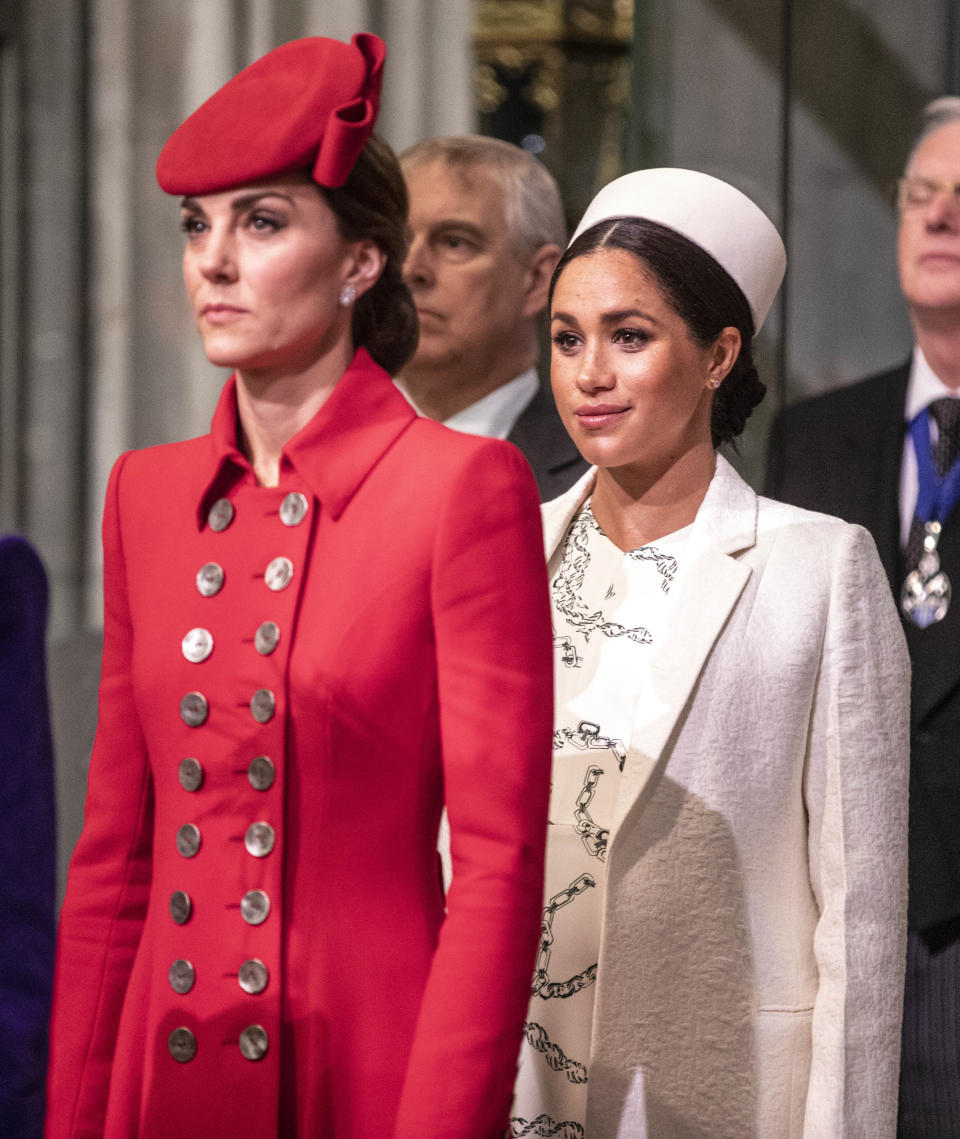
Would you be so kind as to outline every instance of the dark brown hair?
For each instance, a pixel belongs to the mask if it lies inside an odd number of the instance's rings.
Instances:
[[[318,187],[338,219],[341,236],[348,241],[370,239],[386,254],[386,264],[377,282],[358,299],[354,307],[352,322],[353,339],[356,346],[366,348],[373,359],[391,375],[396,375],[415,352],[419,333],[418,320],[413,300],[402,278],[402,269],[408,246],[408,200],[405,182],[394,151],[375,134],[367,142],[344,185],[338,188]]]
[[[759,377],[752,358],[753,320],[747,300],[739,286],[710,254],[676,231],[644,218],[621,217],[603,220],[584,232],[570,245],[554,271],[550,289],[550,304],[557,281],[568,263],[578,257],[589,255],[605,248],[621,249],[636,256],[657,282],[665,300],[685,322],[692,340],[703,348],[713,343],[724,327],[736,327],[741,335],[741,348],[736,362],[712,397],[711,434],[714,448],[737,439],[754,407],[762,400],[766,389]]]

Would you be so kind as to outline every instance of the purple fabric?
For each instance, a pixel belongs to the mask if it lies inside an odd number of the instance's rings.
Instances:
[[[41,561],[26,541],[18,537],[4,536],[0,538],[0,804],[0,906],[3,932],[0,941],[0,1138],[33,1139],[42,1135],[48,1023],[54,952],[55,840],[53,759],[45,675],[45,634],[47,611],[47,581]]]

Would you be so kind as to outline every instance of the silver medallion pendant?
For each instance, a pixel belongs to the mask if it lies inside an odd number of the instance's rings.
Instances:
[[[906,576],[901,592],[900,603],[904,617],[919,628],[925,628],[943,619],[949,608],[952,592],[950,580],[941,567],[937,550],[941,529],[940,522],[932,521],[924,524],[923,552],[918,567]]]

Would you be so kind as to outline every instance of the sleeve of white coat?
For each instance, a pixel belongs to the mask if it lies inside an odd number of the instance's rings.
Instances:
[[[803,1135],[807,1139],[884,1139],[895,1136],[906,929],[908,777],[909,754],[909,661],[899,619],[871,537],[861,527],[844,527],[834,551],[830,597],[806,761],[805,790],[809,821],[810,880],[820,911],[814,946],[820,982],[812,1020],[812,1058]]]

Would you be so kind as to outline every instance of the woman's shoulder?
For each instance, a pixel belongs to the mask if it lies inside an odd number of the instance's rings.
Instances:
[[[532,472],[524,455],[514,444],[504,440],[461,432],[424,417],[418,417],[398,439],[397,456],[406,471],[416,472],[420,479],[436,480],[438,490],[457,482],[462,478],[478,480],[480,486],[488,490],[504,480],[511,481],[533,479]]]
[[[124,452],[116,459],[110,474],[106,495],[108,509],[116,509],[124,517],[145,513],[155,517],[171,510],[189,516],[193,514],[217,467],[209,435],[193,439],[156,445]]]
[[[763,496],[758,496],[758,530],[775,530],[798,527],[821,534],[824,540],[848,540],[855,535],[868,533],[861,525],[848,522],[838,516],[807,509]]]
[[[169,474],[182,476],[197,472],[201,467],[207,475],[211,464],[211,436],[207,434],[192,439],[152,445],[144,448],[132,449],[121,454],[114,463],[114,471],[123,471],[125,477],[155,477]]]
[[[872,535],[861,525],[848,522],[836,516],[810,510],[765,497],[758,496],[757,543],[759,549],[775,546],[781,558],[786,552],[801,568],[814,560],[828,567],[836,567],[838,563],[868,563],[879,568],[880,561]]]
[[[852,526],[837,516],[807,509],[758,494],[758,518],[760,525],[773,527],[787,525],[802,525],[826,528],[828,531]]]

